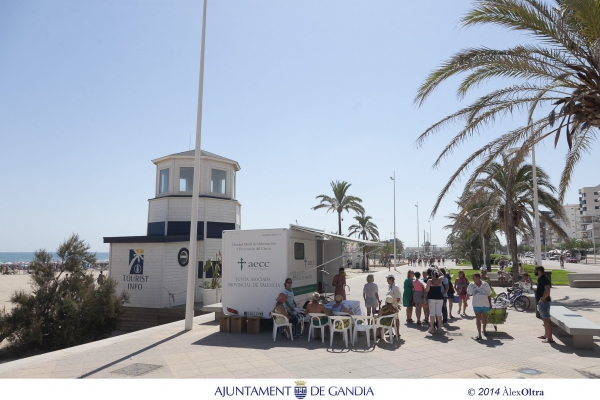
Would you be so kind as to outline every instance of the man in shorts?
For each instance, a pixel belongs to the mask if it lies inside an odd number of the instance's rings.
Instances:
[[[535,294],[535,297],[537,305],[537,309],[543,321],[545,332],[543,336],[538,337],[539,339],[543,339],[543,343],[554,343],[552,332],[552,323],[550,319],[550,301],[551,303],[550,292],[551,288],[549,279],[544,275],[544,267],[540,266],[537,266],[534,271],[538,278],[537,287]]]

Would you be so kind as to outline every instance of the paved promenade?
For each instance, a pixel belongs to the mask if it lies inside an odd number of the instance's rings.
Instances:
[[[135,378],[302,378],[519,378],[600,378],[600,342],[596,337],[595,350],[575,350],[569,337],[556,336],[556,344],[543,344],[537,337],[543,333],[542,322],[531,312],[520,313],[510,310],[507,322],[490,335],[489,339],[477,343],[470,338],[477,333],[472,310],[468,310],[469,317],[452,320],[445,334],[429,335],[425,328],[406,323],[404,308],[401,312],[401,340],[391,345],[380,340],[375,346],[367,347],[365,337],[359,337],[357,346],[346,349],[340,336],[336,334],[333,349],[319,341],[307,342],[306,336],[292,342],[280,336],[273,342],[270,331],[256,335],[219,333],[212,314],[196,317],[194,331],[183,332],[183,321],[64,350],[16,361],[0,364],[0,378],[133,378],[112,372],[137,363],[150,364],[160,367],[153,371]],[[575,289],[567,287],[555,287],[552,292],[554,303],[569,307],[591,320],[600,323],[600,291],[596,289]],[[366,280],[366,274],[354,273],[348,281],[350,288],[349,299],[362,299],[362,288]],[[385,278],[387,270],[374,273],[382,298],[386,290]],[[404,265],[394,274],[400,287],[409,268]],[[580,272],[597,271],[598,267],[578,265]],[[534,376],[521,371],[526,369],[538,371]]]

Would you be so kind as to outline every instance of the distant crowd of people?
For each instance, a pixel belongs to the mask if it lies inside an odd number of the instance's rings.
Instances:
[[[407,264],[414,267],[417,266],[421,266],[434,265],[437,260],[437,265],[445,266],[445,256],[418,256],[414,255],[416,256],[411,256],[407,258]],[[455,261],[458,263],[458,260]]]

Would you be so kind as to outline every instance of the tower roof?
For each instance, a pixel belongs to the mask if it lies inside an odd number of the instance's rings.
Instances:
[[[201,158],[208,158],[217,160],[233,164],[236,166],[236,171],[241,169],[237,161],[229,159],[213,153],[201,149]],[[188,151],[180,152],[165,156],[152,160],[152,162],[156,164],[159,162],[169,158],[191,158],[195,157],[195,150],[190,150]]]

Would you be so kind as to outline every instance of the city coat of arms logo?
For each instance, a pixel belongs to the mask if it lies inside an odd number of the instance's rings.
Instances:
[[[136,274],[141,275],[143,274],[144,260],[144,249],[131,249],[129,252],[129,260],[130,274]]]
[[[306,382],[301,380],[297,381],[295,381],[294,394],[297,399],[302,400],[306,397],[307,393],[307,389]]]

